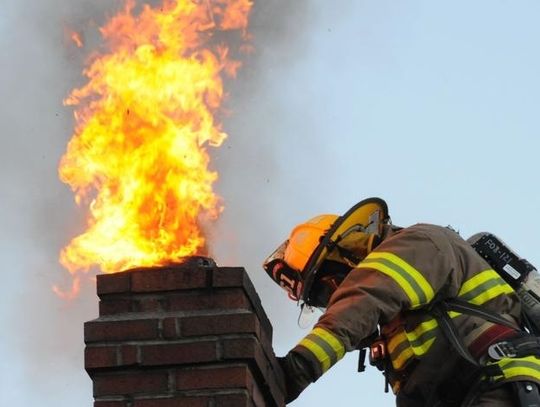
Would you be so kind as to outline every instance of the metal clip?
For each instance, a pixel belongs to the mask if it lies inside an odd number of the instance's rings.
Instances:
[[[488,350],[488,354],[492,360],[500,360],[504,358],[512,358],[517,356],[516,350],[512,344],[506,341],[502,341],[504,342],[499,342],[489,346]]]
[[[384,340],[377,340],[371,344],[370,349],[369,361],[372,366],[376,366],[379,370],[383,371],[385,366],[386,352],[386,345]]]

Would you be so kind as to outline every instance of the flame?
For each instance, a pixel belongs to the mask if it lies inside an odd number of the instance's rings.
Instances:
[[[82,39],[81,34],[75,31],[73,31],[72,33],[71,31],[70,37],[73,42],[78,48],[82,48],[84,44],[83,43]]]
[[[59,178],[74,190],[76,204],[89,208],[87,228],[61,251],[60,261],[74,276],[73,290],[78,290],[79,275],[96,265],[104,272],[116,272],[134,266],[160,265],[192,255],[206,253],[207,244],[201,225],[217,218],[223,207],[212,186],[219,175],[209,169],[208,146],[217,147],[227,138],[215,117],[224,99],[223,80],[225,76],[234,76],[241,63],[229,56],[234,50],[220,40],[224,31],[238,33],[235,44],[241,51],[249,40],[247,29],[252,0],[165,0],[159,8],[146,5],[138,8],[133,0],[127,0],[123,9],[100,29],[106,44],[106,51],[93,57],[84,72],[89,81],[83,86],[73,90],[63,103],[74,107],[76,127],[59,167]]]

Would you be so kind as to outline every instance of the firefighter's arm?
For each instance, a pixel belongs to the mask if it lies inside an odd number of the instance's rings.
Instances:
[[[388,284],[381,284],[380,276],[370,272],[360,278],[366,282],[356,289],[363,293],[353,296],[343,296],[327,309],[313,330],[300,341],[280,362],[286,380],[286,403],[294,400],[310,383],[314,382],[343,357],[346,351],[356,348],[352,344],[357,342],[352,335],[357,335],[362,339],[370,335],[377,327],[380,312],[379,307],[379,302],[369,288],[370,285],[376,291],[381,290],[386,291]],[[341,289],[348,279],[346,279],[338,290],[348,292],[348,288]],[[398,308],[396,305],[388,308]],[[388,305],[393,301],[387,301]],[[355,284],[359,282],[355,280]]]

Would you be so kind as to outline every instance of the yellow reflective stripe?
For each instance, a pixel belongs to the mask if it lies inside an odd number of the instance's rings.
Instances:
[[[428,352],[435,340],[436,336],[436,329],[438,326],[436,319],[430,319],[421,323],[412,331],[408,332],[404,331],[397,334],[390,338],[388,344],[388,349],[393,367],[398,370],[402,368],[406,363],[410,359],[414,356],[420,356]]]
[[[540,360],[534,356],[528,356],[521,358],[506,358],[496,363],[502,370],[504,379],[511,379],[520,376],[526,376],[531,377],[537,380],[540,380]]]
[[[490,289],[482,293],[473,299],[468,302],[478,305],[481,305],[498,296],[504,294],[508,294],[513,292],[513,289],[507,284],[501,286],[497,286]]]
[[[404,331],[397,334],[390,338],[388,342],[388,350],[392,364],[395,369],[401,369],[410,358],[414,356],[414,353],[407,337]]]
[[[345,347],[338,338],[329,331],[319,327],[314,328],[311,332],[322,339],[332,347],[337,356],[338,360],[344,356],[345,352]]]
[[[426,353],[434,342],[436,333],[436,329],[438,328],[438,322],[434,319],[430,319],[421,323],[413,330],[409,332],[405,332],[408,339],[412,349],[415,355],[420,356]]]
[[[323,373],[327,371],[330,367],[343,357],[345,353],[345,348],[339,339],[330,332],[324,329],[317,327],[310,332],[298,345],[304,347],[314,355],[321,365]]]
[[[435,341],[436,337],[435,336],[430,338],[430,339],[415,346],[412,346],[413,352],[414,352],[416,356],[421,356],[427,353]]]
[[[488,269],[474,276],[463,284],[458,294],[459,298],[473,304],[481,305],[500,295],[512,293],[513,291],[512,287],[505,282],[494,270]]]
[[[358,268],[366,267],[367,268],[371,268],[377,270],[390,277],[403,289],[409,300],[412,306],[410,307],[419,306],[420,302],[420,298],[414,289],[412,289],[405,279],[398,273],[383,264],[373,261],[369,261],[365,260],[360,264],[359,263]]]
[[[314,342],[310,339],[306,337],[297,345],[305,347],[308,350],[314,355],[321,365],[322,371],[325,372],[330,368],[331,364],[329,355],[325,351],[320,345]]]
[[[484,271],[477,274],[468,280],[463,283],[457,296],[462,296],[488,280],[493,279],[493,275],[494,271],[490,269]]]
[[[527,367],[525,366],[521,367],[515,366],[517,367],[507,369],[504,373],[505,373],[505,378],[509,379],[520,376],[525,376],[532,377],[538,380],[540,380],[540,372],[538,368],[532,367]]]
[[[404,331],[402,331],[391,337],[388,342],[388,349],[391,353],[395,351],[395,350],[403,341],[407,340],[407,338]]]
[[[392,365],[394,369],[398,370],[402,368],[406,363],[409,360],[414,356],[414,352],[410,346],[407,346],[400,352],[398,356],[391,358]]]
[[[404,291],[411,303],[411,308],[417,308],[430,302],[434,297],[434,293],[433,289],[429,283],[419,271],[395,254],[387,252],[372,252],[367,256],[365,260],[358,264],[358,268],[372,268],[381,272],[393,279]]]

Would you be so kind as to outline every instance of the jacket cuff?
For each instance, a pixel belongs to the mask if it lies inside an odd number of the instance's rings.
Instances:
[[[318,378],[343,357],[345,353],[345,349],[344,345],[337,336],[330,331],[316,326],[307,336],[303,338],[293,350],[304,358],[310,366],[313,374],[313,381],[317,380]]]

